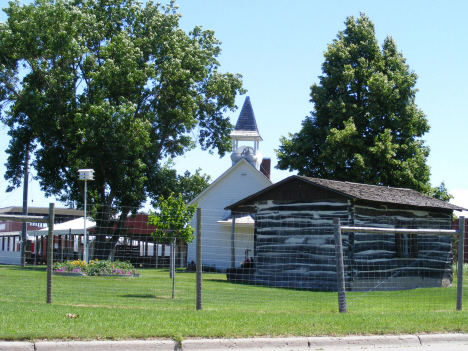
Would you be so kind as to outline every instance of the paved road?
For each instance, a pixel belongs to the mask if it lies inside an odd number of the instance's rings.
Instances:
[[[156,340],[106,341],[38,342],[34,343],[26,342],[0,342],[0,351],[79,351],[83,350],[90,351],[198,351],[206,350],[211,351],[235,350],[240,351],[312,351],[316,350],[331,351],[341,351],[374,350],[383,351],[387,350],[422,351],[468,351],[468,334],[440,334],[436,335],[413,335],[391,336],[327,337],[263,338],[241,339],[193,339],[185,340],[182,344],[182,349],[176,342],[169,340]]]

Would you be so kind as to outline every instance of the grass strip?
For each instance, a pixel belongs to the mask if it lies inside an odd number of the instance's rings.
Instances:
[[[195,312],[195,274],[177,272],[176,277],[176,299],[171,299],[172,282],[166,270],[141,269],[142,278],[98,277],[53,277],[53,304],[45,304],[45,267],[22,267],[0,266],[0,298],[2,306],[0,310],[0,340],[72,339],[76,340],[168,338],[236,338],[266,336],[327,336],[362,335],[468,332],[468,313],[464,311],[455,311],[456,287],[384,292],[348,293],[348,314],[338,314],[336,293],[273,288],[228,283],[224,274],[204,275],[203,294],[204,310]]]
[[[1,325],[0,332],[0,339],[7,340],[68,339],[82,340],[119,339],[173,338],[182,336],[184,338],[237,338],[267,336],[326,336],[399,334],[432,333],[468,333],[467,317],[468,313],[464,311],[438,312],[393,312],[389,313],[375,312],[355,312],[343,314],[330,313],[268,312],[247,313],[239,311],[228,311],[158,310],[130,308],[117,308],[70,306],[10,302],[3,305],[0,314]],[[68,318],[71,314],[77,317]]]

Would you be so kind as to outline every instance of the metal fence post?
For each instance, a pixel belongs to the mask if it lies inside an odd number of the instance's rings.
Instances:
[[[29,177],[28,169],[29,159],[29,148],[30,147],[26,146],[25,154],[24,167],[23,190],[23,207],[22,212],[23,216],[28,216],[28,208],[27,204]],[[26,267],[26,255],[27,233],[27,222],[22,222],[21,249],[21,263],[22,267]]]
[[[49,207],[49,215],[48,230],[47,253],[47,294],[46,303],[52,303],[52,280],[53,260],[54,238],[54,220],[55,204],[50,202]]]
[[[456,310],[462,310],[463,294],[463,275],[464,253],[464,248],[465,226],[465,220],[464,216],[459,216],[459,232],[458,237],[459,235],[458,252],[458,260],[457,283],[457,301]]]
[[[172,247],[171,254],[172,255],[171,260],[171,267],[170,267],[172,278],[172,298],[175,298],[175,270],[176,262],[175,264],[176,256],[176,238],[174,238],[172,243]]]
[[[236,214],[233,214],[232,217],[231,236],[231,268],[235,268],[235,228]]]
[[[202,310],[202,220],[201,216],[202,212],[201,208],[197,208],[196,217],[196,310]]]
[[[335,248],[336,265],[337,281],[338,301],[339,307],[339,313],[346,313],[346,298],[345,287],[344,268],[343,251],[341,237],[341,227],[339,218],[334,218],[333,221],[334,232]]]

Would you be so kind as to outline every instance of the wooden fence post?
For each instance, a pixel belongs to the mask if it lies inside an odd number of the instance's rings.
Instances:
[[[334,218],[333,221],[334,230],[335,250],[336,263],[337,285],[339,310],[340,313],[346,313],[346,299],[345,286],[344,269],[343,250],[341,238],[341,226],[339,218]]]
[[[235,228],[236,214],[233,214],[232,217],[231,236],[231,268],[235,268]]]
[[[202,212],[201,208],[197,208],[196,217],[196,310],[202,310],[202,215],[201,217]]]
[[[463,276],[464,254],[465,228],[465,219],[462,215],[459,218],[459,227],[458,260],[457,283],[457,301],[456,310],[462,310],[463,294]]]
[[[174,236],[172,244],[171,257],[171,265],[170,267],[172,279],[172,298],[175,298],[175,279],[176,253],[176,239]]]
[[[46,303],[52,303],[52,280],[53,260],[54,238],[54,220],[55,204],[50,202],[49,207],[49,215],[48,230],[47,253],[47,294]]]

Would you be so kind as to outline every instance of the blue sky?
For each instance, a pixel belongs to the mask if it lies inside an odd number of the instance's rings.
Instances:
[[[275,149],[279,147],[279,137],[300,131],[302,121],[314,107],[309,101],[310,86],[318,81],[327,46],[344,27],[346,16],[358,16],[362,11],[373,21],[379,43],[387,36],[392,36],[410,67],[418,76],[416,102],[427,116],[431,129],[423,138],[431,149],[428,163],[431,168],[431,183],[435,186],[445,181],[447,188],[457,194],[468,193],[467,188],[468,158],[463,151],[468,130],[468,109],[466,100],[468,75],[467,65],[468,53],[468,25],[466,21],[468,1],[311,1],[299,0],[292,2],[269,0],[246,1],[196,0],[182,0],[176,2],[182,15],[180,22],[182,28],[187,31],[200,24],[205,29],[213,29],[217,38],[222,41],[221,71],[242,74],[244,85],[251,100],[260,133],[264,140],[259,147],[264,157],[272,157],[272,166],[276,165]],[[210,155],[200,150],[194,150],[175,160],[179,172],[201,169],[215,179],[227,169],[231,163],[228,155],[221,159],[216,155]],[[0,183],[0,207],[21,204],[22,190],[18,189],[12,194],[3,193],[7,183],[1,176]],[[29,206],[46,206],[52,199],[45,199],[39,189],[36,181],[30,184]],[[0,128],[0,173],[4,175],[6,158],[4,151],[8,144],[5,127]],[[246,96],[238,96],[237,101],[239,111],[227,114],[234,125]],[[272,181],[278,181],[293,173],[272,169]],[[7,1],[0,0],[1,7],[7,6]],[[5,13],[1,13],[0,20],[6,21]]]

